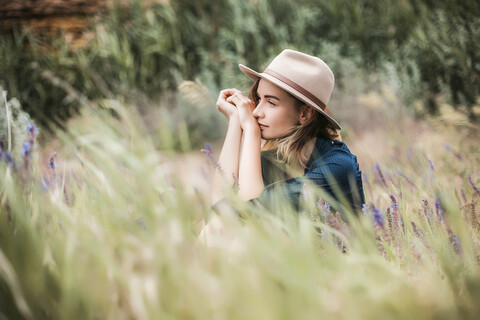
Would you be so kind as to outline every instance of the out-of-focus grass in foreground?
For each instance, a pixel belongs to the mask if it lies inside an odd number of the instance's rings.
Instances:
[[[0,221],[0,314],[6,318],[47,319],[310,319],[328,318],[359,319],[369,318],[476,319],[480,316],[480,237],[478,147],[466,134],[445,126],[436,130],[403,117],[391,116],[396,126],[366,130],[361,136],[346,136],[351,150],[358,155],[363,172],[367,205],[364,212],[347,224],[342,217],[328,211],[321,202],[302,213],[280,214],[246,210],[243,221],[227,215],[220,217],[224,225],[224,237],[198,238],[203,225],[212,215],[207,190],[192,190],[187,186],[192,180],[173,152],[158,151],[133,112],[117,103],[110,106],[116,117],[104,111],[85,109],[83,115],[69,125],[69,133],[62,133],[57,154],[44,161],[44,151],[25,153],[14,162],[5,156],[0,167],[1,194]]]

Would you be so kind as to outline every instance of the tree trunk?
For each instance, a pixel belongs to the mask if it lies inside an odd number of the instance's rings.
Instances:
[[[4,20],[17,19],[21,19],[42,18],[50,16],[82,16],[94,14],[96,11],[105,6],[107,0],[0,0],[0,19]]]

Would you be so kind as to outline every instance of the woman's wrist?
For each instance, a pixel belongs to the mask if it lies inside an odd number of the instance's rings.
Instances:
[[[251,125],[245,126],[243,129],[244,133],[255,137],[260,137],[261,133],[260,129],[257,124],[253,124]]]
[[[241,129],[241,125],[240,120],[238,114],[238,113],[234,114],[233,114],[228,118],[229,122],[229,126],[239,126]]]

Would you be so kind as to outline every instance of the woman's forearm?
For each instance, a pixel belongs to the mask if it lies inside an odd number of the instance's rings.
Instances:
[[[239,172],[239,194],[242,199],[247,200],[259,197],[263,193],[264,187],[261,165],[261,138],[259,130],[245,130],[244,135]]]
[[[214,204],[220,200],[225,196],[225,190],[231,187],[235,182],[234,177],[238,179],[239,173],[239,160],[242,131],[238,117],[239,116],[232,116],[229,120],[228,128],[224,143],[218,160],[220,167],[215,170],[212,188],[212,204]]]

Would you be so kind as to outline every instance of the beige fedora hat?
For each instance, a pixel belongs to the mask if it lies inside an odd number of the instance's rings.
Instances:
[[[253,80],[260,78],[264,79],[276,85],[317,110],[327,118],[334,128],[341,129],[340,125],[330,116],[329,111],[326,107],[329,101],[334,85],[334,74],[325,62],[319,58],[302,53],[294,50],[286,49],[273,59],[273,60],[263,72],[259,73],[239,63],[240,70]]]

